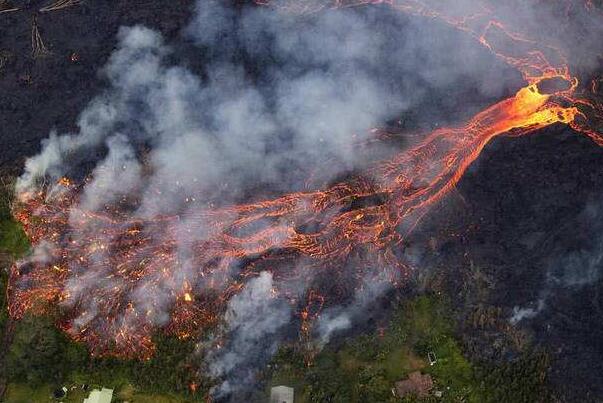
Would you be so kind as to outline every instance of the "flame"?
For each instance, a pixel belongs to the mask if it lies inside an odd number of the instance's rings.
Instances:
[[[502,134],[520,136],[554,124],[566,124],[603,146],[603,138],[592,126],[589,117],[601,115],[603,109],[597,102],[577,96],[578,80],[570,74],[568,64],[558,49],[537,43],[491,19],[487,8],[461,18],[447,15],[414,1],[387,2],[392,8],[412,14],[438,19],[467,33],[500,58],[521,72],[527,84],[514,95],[488,107],[459,127],[446,127],[433,131],[417,144],[384,161],[375,164],[364,174],[321,190],[293,193],[269,200],[218,208],[211,205],[185,217],[161,216],[144,220],[128,216],[117,206],[109,206],[101,212],[85,211],[77,207],[81,186],[64,177],[58,182],[66,191],[47,199],[45,192],[23,198],[15,213],[33,244],[45,241],[53,245],[49,262],[20,262],[12,267],[9,285],[10,315],[18,319],[27,311],[42,313],[48,304],[63,303],[65,314],[59,324],[73,339],[85,342],[94,354],[115,354],[147,358],[155,351],[150,336],[158,325],[162,306],[149,307],[131,298],[134,289],[152,293],[163,283],[170,284],[174,290],[169,322],[163,326],[165,332],[186,338],[216,323],[230,298],[241,290],[247,279],[256,275],[261,268],[275,271],[279,278],[304,278],[294,270],[276,272],[274,268],[291,257],[304,257],[309,267],[349,279],[360,278],[363,265],[355,265],[343,274],[333,270],[346,259],[369,256],[383,268],[384,275],[396,284],[409,274],[409,268],[396,257],[396,251],[426,213],[453,188],[489,141]],[[209,235],[191,246],[195,269],[194,278],[179,279],[175,274],[179,267],[176,239],[183,218],[191,224],[191,232],[203,228]],[[321,295],[319,290],[312,290],[303,309],[298,312],[301,323],[301,338],[308,338],[312,324],[327,301],[337,295]],[[371,0],[345,3],[296,3],[294,11],[313,12],[326,7],[349,7],[383,2]],[[76,295],[67,286],[86,277],[91,273],[104,276],[97,287]],[[492,38],[497,35],[515,46],[512,55],[496,46]],[[296,303],[295,293],[281,286],[272,291]],[[542,86],[555,80],[563,84],[560,89],[544,92]],[[231,279],[231,265],[246,261],[236,279]],[[93,315],[83,309],[92,298],[97,312]],[[351,208],[355,201],[372,199],[378,201]],[[91,233],[85,228],[102,228],[102,233]],[[154,242],[151,234],[161,234],[161,242]],[[548,54],[555,54],[556,63],[550,62]]]

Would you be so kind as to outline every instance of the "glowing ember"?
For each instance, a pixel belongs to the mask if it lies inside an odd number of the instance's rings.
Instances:
[[[59,326],[75,339],[85,342],[95,354],[111,353],[127,356],[148,357],[154,352],[150,334],[159,326],[180,337],[187,337],[215,324],[230,298],[241,290],[246,279],[257,274],[259,265],[270,271],[282,261],[294,257],[306,258],[308,267],[327,272],[352,256],[369,256],[380,262],[386,276],[394,281],[407,275],[409,270],[396,256],[396,250],[434,203],[443,198],[459,181],[467,168],[491,139],[505,133],[519,136],[558,123],[567,124],[603,145],[603,137],[589,126],[589,115],[602,113],[598,104],[576,97],[578,80],[571,76],[567,64],[559,51],[533,42],[516,33],[507,32],[503,24],[488,19],[480,29],[469,28],[468,17],[454,18],[412,2],[391,3],[393,8],[409,13],[437,18],[466,32],[523,74],[527,84],[512,97],[490,106],[459,127],[437,129],[419,143],[388,160],[376,164],[364,174],[320,191],[293,193],[271,200],[214,209],[199,208],[196,213],[185,216],[161,216],[144,220],[130,217],[122,206],[107,206],[102,213],[80,210],[77,206],[82,186],[64,178],[59,181],[59,191],[50,199],[47,194],[22,195],[23,202],[15,211],[33,244],[49,243],[49,255],[38,261],[18,264],[12,268],[9,287],[11,316],[19,319],[27,310],[40,313],[60,302],[64,312]],[[171,296],[173,307],[168,319],[158,317],[160,309],[131,300],[132,292],[141,288],[149,292],[167,281],[177,281],[178,292]],[[181,262],[176,240],[181,234],[184,221],[186,231],[205,234],[202,241],[195,241],[190,247],[195,268],[182,277],[174,275]],[[328,298],[314,290],[309,292],[306,307],[299,312],[302,334],[306,334]],[[72,282],[93,278],[102,286],[73,294]],[[94,292],[95,312],[84,311],[82,301],[91,297]],[[502,38],[514,45],[512,55],[495,45]],[[287,289],[274,289],[294,305],[299,302]],[[275,276],[293,278],[303,275],[292,270],[274,272]],[[237,280],[230,279],[233,264],[243,264]],[[353,278],[363,265],[354,265],[346,275]],[[553,81],[562,83],[560,89],[544,91]],[[307,3],[302,11],[317,11],[316,3]],[[352,207],[358,200],[379,200]],[[547,53],[554,53],[558,62],[549,62]],[[337,2],[334,7],[360,5]],[[151,234],[161,234],[161,242],[155,241]]]

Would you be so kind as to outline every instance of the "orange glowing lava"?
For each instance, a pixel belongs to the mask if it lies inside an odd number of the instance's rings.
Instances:
[[[270,269],[271,265],[293,257],[305,259],[306,266],[328,271],[355,254],[370,255],[395,282],[406,277],[408,269],[396,256],[396,250],[430,208],[453,188],[489,141],[502,134],[520,136],[554,124],[566,124],[603,146],[603,137],[594,129],[590,119],[601,112],[600,104],[577,96],[578,80],[570,75],[568,64],[557,49],[534,42],[519,33],[507,31],[502,23],[493,20],[485,8],[467,17],[450,16],[415,1],[393,1],[388,5],[397,10],[442,21],[464,31],[523,74],[527,84],[512,97],[501,101],[480,112],[462,126],[436,129],[417,144],[374,166],[362,175],[318,191],[287,194],[275,199],[215,209],[202,209],[185,217],[161,216],[149,221],[131,217],[113,205],[101,214],[77,208],[80,186],[65,178],[59,182],[64,192],[47,202],[44,192],[24,197],[26,201],[14,211],[33,244],[48,243],[51,256],[38,262],[19,263],[12,268],[9,288],[11,316],[21,318],[27,310],[41,313],[58,304],[62,307],[60,326],[74,339],[85,342],[93,353],[110,353],[134,357],[149,357],[153,352],[152,333],[159,327],[180,337],[188,337],[217,322],[228,300],[243,288],[246,279],[257,274],[257,265]],[[167,282],[174,291],[170,298],[169,318],[159,318],[161,308],[134,301],[132,295],[140,291],[153,292]],[[179,276],[181,263],[176,241],[184,226],[185,230],[195,234],[203,231],[204,237],[190,246],[194,268]],[[311,290],[305,308],[298,313],[305,334],[329,296]],[[323,8],[355,6],[382,1],[325,3],[307,2],[287,3],[294,11],[313,12]],[[91,276],[100,285],[73,296],[69,285]],[[560,90],[544,92],[541,86],[554,80],[564,83]],[[233,265],[242,263],[239,273],[234,280],[230,274]],[[296,303],[286,289],[274,290]],[[372,199],[378,201],[351,207],[356,201]],[[279,276],[304,276],[292,270]],[[354,277],[361,268],[353,268],[347,275]],[[161,243],[150,235],[160,233]],[[556,61],[548,61],[554,52]],[[96,233],[85,228],[98,228]]]

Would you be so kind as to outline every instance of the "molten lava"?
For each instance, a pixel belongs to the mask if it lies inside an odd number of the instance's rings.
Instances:
[[[569,125],[603,146],[603,138],[589,122],[601,113],[600,104],[577,96],[578,80],[570,75],[568,66],[558,50],[532,41],[519,34],[507,31],[502,23],[490,19],[486,10],[461,18],[449,16],[414,1],[390,3],[393,8],[413,14],[441,20],[466,32],[523,74],[527,84],[512,97],[498,102],[477,114],[462,126],[435,130],[417,144],[385,161],[377,163],[361,175],[322,190],[288,194],[275,199],[213,209],[199,207],[197,212],[181,216],[160,216],[150,219],[133,218],[121,205],[109,206],[101,213],[79,209],[78,202],[83,186],[64,177],[57,186],[61,191],[49,198],[45,190],[33,195],[21,195],[23,202],[14,212],[34,245],[48,245],[46,256],[21,262],[12,267],[9,289],[11,315],[18,319],[28,311],[43,313],[58,305],[60,309],[60,327],[75,339],[86,343],[94,353],[148,358],[153,352],[152,334],[158,327],[181,337],[188,337],[216,323],[230,298],[243,288],[247,279],[257,274],[259,265],[269,271],[284,260],[303,259],[305,266],[327,272],[353,256],[370,256],[394,282],[407,275],[408,268],[396,255],[403,241],[432,206],[453,188],[490,140],[501,134],[520,136],[557,123]],[[303,333],[308,333],[311,323],[331,296],[310,289],[305,306],[299,313]],[[165,288],[180,291],[170,294],[170,312],[132,297]],[[177,245],[183,231],[190,233],[192,238],[185,257]],[[302,276],[293,267],[273,273],[282,279]],[[296,296],[285,288],[273,291],[299,305]],[[542,90],[552,79],[564,83],[560,90]],[[353,265],[345,275],[354,278],[363,265]],[[315,3],[306,3],[304,11],[317,11]],[[338,2],[328,6],[338,7],[358,5]],[[95,284],[82,290],[77,284]],[[550,62],[548,54],[555,54],[556,62]],[[357,203],[370,199],[378,202]]]

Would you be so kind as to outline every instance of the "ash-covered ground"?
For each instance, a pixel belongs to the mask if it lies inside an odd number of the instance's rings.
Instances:
[[[0,164],[4,167],[14,167],[21,164],[26,156],[40,149],[40,140],[46,137],[52,128],[62,132],[73,130],[76,119],[81,110],[100,90],[103,84],[98,78],[98,71],[106,62],[116,43],[116,35],[120,26],[142,24],[157,29],[168,38],[175,37],[190,17],[193,0],[157,1],[126,1],[98,0],[83,2],[79,5],[60,10],[41,13],[37,10],[50,2],[37,0],[12,0],[14,7],[22,7],[19,11],[0,14],[0,67],[0,124],[2,128]],[[36,58],[32,57],[32,24],[35,17],[44,44],[50,54]]]
[[[565,401],[599,401],[603,396],[603,305],[601,271],[603,264],[603,149],[563,126],[555,126],[521,138],[501,137],[489,144],[461,181],[458,187],[422,225],[422,232],[410,242],[431,275],[441,277],[444,289],[454,296],[459,333],[473,358],[499,360],[513,359],[514,350],[505,341],[509,332],[517,331],[548,351],[551,357],[550,381],[556,396]],[[105,85],[98,72],[116,45],[116,34],[120,26],[142,24],[158,30],[169,40],[176,37],[189,20],[194,2],[190,0],[157,1],[95,0],[72,8],[40,14],[36,12],[44,1],[12,1],[24,9],[0,15],[0,84],[0,169],[19,175],[26,157],[39,153],[40,143],[54,129],[64,133],[74,129],[77,117],[83,108]],[[435,128],[441,124],[458,122],[497,99],[484,96],[468,76],[466,81],[440,88],[398,122],[390,122],[399,131]],[[492,67],[501,81],[507,82],[508,94],[512,94],[521,84],[517,73],[492,57]],[[32,58],[31,32],[34,15],[49,55],[38,58]],[[203,55],[190,52],[187,44],[180,41],[176,55],[192,69],[203,64]],[[474,326],[471,320],[477,309],[495,309],[499,318],[495,324]]]

